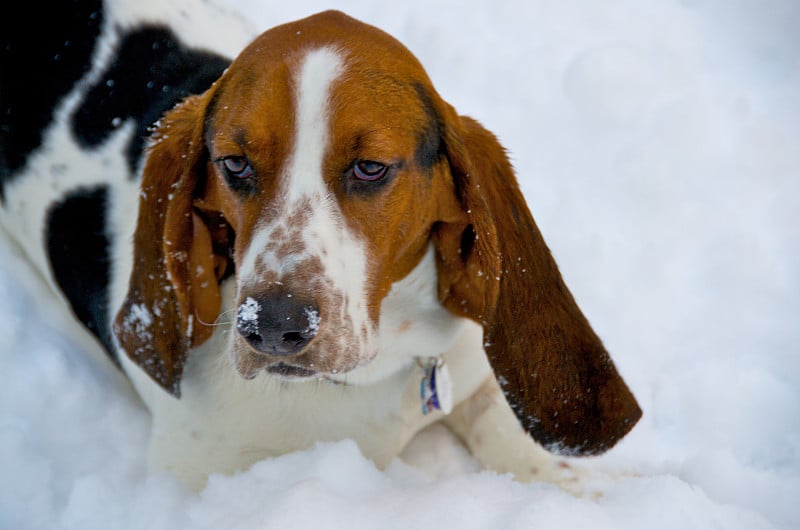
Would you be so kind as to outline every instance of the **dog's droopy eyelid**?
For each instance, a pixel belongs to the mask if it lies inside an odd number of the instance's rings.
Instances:
[[[254,170],[246,156],[227,156],[221,157],[216,160],[217,163],[228,178],[232,180],[244,180],[252,178],[254,175]]]

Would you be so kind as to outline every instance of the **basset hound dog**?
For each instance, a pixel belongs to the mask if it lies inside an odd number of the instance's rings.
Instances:
[[[210,473],[242,471],[258,460],[334,440],[353,439],[379,467],[390,463],[422,428],[442,420],[485,467],[524,479],[558,480],[560,466],[544,449],[562,455],[596,455],[612,447],[634,426],[642,413],[605,349],[568,290],[520,192],[511,164],[494,135],[443,101],[416,58],[396,40],[380,30],[332,10],[268,30],[245,47],[237,15],[225,13],[204,19],[180,2],[128,2],[127,6],[88,1],[55,3],[50,31],[4,35],[3,66],[26,74],[3,76],[0,106],[0,221],[64,302],[128,378],[153,417],[147,458],[152,470],[169,470],[192,487],[201,488]]]

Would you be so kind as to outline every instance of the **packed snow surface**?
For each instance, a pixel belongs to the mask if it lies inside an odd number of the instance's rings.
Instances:
[[[263,461],[234,477],[213,476],[204,491],[193,494],[168,475],[145,475],[148,416],[120,378],[83,354],[92,347],[70,329],[61,310],[7,241],[0,243],[0,529],[383,528],[749,529],[800,529],[800,52],[800,3],[791,0],[559,1],[521,0],[470,5],[455,1],[413,0],[389,3],[342,1],[335,6],[398,37],[422,60],[441,94],[461,112],[478,118],[508,146],[524,192],[569,285],[643,407],[644,417],[630,435],[607,455],[578,463],[590,474],[585,495],[576,497],[545,483],[521,484],[481,469],[444,428],[429,429],[386,471],[377,470],[349,440]],[[240,12],[260,30],[331,7],[322,1],[232,0],[227,8]]]

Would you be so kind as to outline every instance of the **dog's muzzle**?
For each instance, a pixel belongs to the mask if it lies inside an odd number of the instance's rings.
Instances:
[[[247,297],[237,310],[236,330],[255,351],[271,356],[286,358],[299,354],[317,334],[320,321],[319,311],[314,303],[297,298],[287,292],[255,297]]]

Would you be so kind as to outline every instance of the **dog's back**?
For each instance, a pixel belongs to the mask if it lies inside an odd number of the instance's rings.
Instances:
[[[150,129],[160,116],[189,94],[201,93],[211,85],[229,64],[229,58],[253,35],[237,17],[201,2],[139,2],[134,6],[93,0],[81,2],[57,2],[48,7],[49,26],[35,33],[22,25],[0,35],[0,62],[3,71],[0,89],[0,225],[16,241],[50,284],[64,298],[76,316],[111,353],[109,313],[116,281],[124,290],[128,271],[116,270],[110,265],[123,263],[130,250],[114,243],[126,243],[135,219],[140,163]],[[220,53],[208,51],[202,45],[211,33]]]

